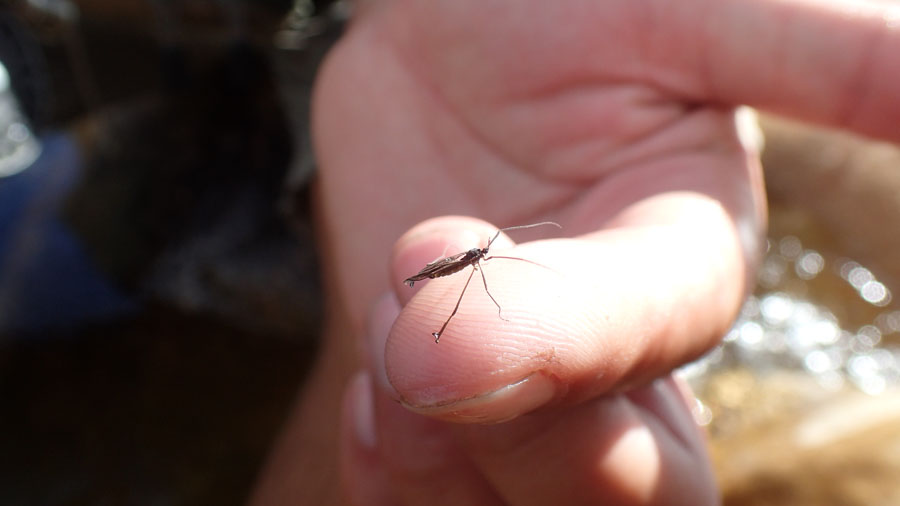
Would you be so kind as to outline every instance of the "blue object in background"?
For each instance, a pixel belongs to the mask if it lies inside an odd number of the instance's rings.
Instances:
[[[20,333],[32,336],[45,331],[57,331],[131,312],[137,309],[137,302],[114,287],[94,264],[78,239],[66,226],[61,215],[67,194],[77,184],[81,170],[81,156],[77,145],[69,136],[58,134],[41,139],[42,153],[28,169],[0,180],[0,334],[10,337]]]

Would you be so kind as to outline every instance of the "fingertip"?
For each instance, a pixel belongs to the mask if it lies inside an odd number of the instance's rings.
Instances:
[[[341,420],[340,462],[342,491],[349,503],[355,506],[375,506],[393,504],[385,475],[385,468],[379,446],[379,441],[376,424],[375,407],[371,375],[361,370],[351,379],[344,393]]]
[[[385,355],[386,343],[392,327],[401,310],[399,302],[393,293],[387,292],[377,299],[370,312],[367,322],[367,331],[364,340],[365,363],[372,375],[372,379],[380,390],[392,397],[396,397],[396,392],[387,377],[385,362]]]
[[[368,373],[360,372],[353,379],[349,387],[348,393],[350,405],[351,419],[354,431],[355,440],[361,448],[370,451],[377,450],[378,440],[375,424],[374,405],[372,390],[373,386],[371,377]]]
[[[460,274],[422,281],[430,283],[421,293],[403,286],[399,295],[404,306],[390,330],[391,335],[384,350],[385,370],[392,386],[396,388],[401,402],[418,413],[448,421],[468,423],[494,423],[512,418],[535,409],[555,397],[556,385],[541,373],[555,354],[551,346],[527,346],[530,366],[510,353],[501,363],[492,359],[491,347],[513,350],[522,346],[504,339],[522,340],[523,336],[543,333],[533,327],[542,325],[522,305],[522,282],[515,280],[516,274],[525,274],[532,283],[536,268],[538,278],[552,277],[555,284],[559,276],[552,268],[533,265],[533,261],[514,262],[499,256],[499,270],[486,275],[487,264],[494,265],[489,258],[476,271],[474,266],[461,266]],[[398,241],[394,257],[394,265],[414,264],[408,258],[418,257],[409,273],[438,258],[476,247],[485,247],[492,238],[498,238],[490,245],[504,248],[512,242],[493,225],[469,218],[449,217],[426,221],[413,228]],[[449,251],[446,245],[454,242],[465,244]],[[436,345],[434,335],[444,331],[440,345]],[[502,269],[504,261],[512,264]]]

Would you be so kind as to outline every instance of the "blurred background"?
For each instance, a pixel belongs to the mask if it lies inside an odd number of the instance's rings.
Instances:
[[[346,15],[335,2],[211,0],[31,0],[0,3],[0,293],[0,504],[242,504],[296,393],[315,349],[321,305],[308,211],[307,185],[313,166],[306,129],[309,90],[318,60],[340,31]]]
[[[340,0],[21,0],[0,2],[0,403],[0,504],[243,504],[315,353],[321,306],[307,190],[315,169],[307,129],[309,91],[320,58],[340,34],[350,7]],[[764,117],[766,176],[771,208],[770,238],[757,289],[722,346],[684,371],[699,395],[694,412],[709,433],[726,505],[900,505],[900,350],[900,308],[891,294],[900,284],[900,197],[900,151],[894,146]]]

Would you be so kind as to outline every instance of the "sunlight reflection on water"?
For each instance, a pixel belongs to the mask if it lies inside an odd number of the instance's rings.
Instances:
[[[699,423],[716,424],[716,408],[710,410],[702,393],[712,378],[725,371],[742,370],[757,376],[785,372],[798,373],[813,379],[823,390],[833,392],[849,387],[873,396],[900,385],[900,345],[900,310],[889,307],[892,299],[890,290],[869,269],[852,260],[840,258],[829,261],[821,252],[804,248],[799,238],[790,236],[768,242],[768,250],[759,270],[757,293],[748,298],[737,320],[720,345],[701,359],[684,367],[682,373],[700,395],[696,412]],[[867,304],[880,311],[873,320],[854,329],[848,323],[840,321],[828,307],[811,299],[816,292],[806,284],[821,276],[830,276],[849,289],[846,304]]]

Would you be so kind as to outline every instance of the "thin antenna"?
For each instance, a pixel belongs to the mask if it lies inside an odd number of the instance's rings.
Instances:
[[[552,225],[558,228],[562,229],[561,225],[555,222],[550,221],[541,222],[532,224],[507,227],[498,229],[494,237],[488,241],[487,248],[498,238],[500,233],[504,231],[514,230],[519,229],[525,229],[532,228],[545,225]]]

